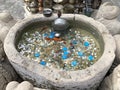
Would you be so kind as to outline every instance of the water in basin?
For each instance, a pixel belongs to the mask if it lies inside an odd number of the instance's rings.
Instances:
[[[33,25],[30,27],[29,28],[25,28],[25,32],[21,34],[21,37],[20,37],[16,46],[17,46],[17,50],[24,56],[28,58],[28,60],[32,60],[44,67],[50,67],[58,69],[69,70],[81,70],[91,66],[92,65],[99,59],[102,54],[102,50],[99,42],[96,37],[87,30],[85,30],[82,28],[71,26],[70,30],[66,33],[66,32],[61,35],[53,30],[50,24],[43,24],[39,25]]]

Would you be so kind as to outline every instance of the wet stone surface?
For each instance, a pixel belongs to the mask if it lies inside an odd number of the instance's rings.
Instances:
[[[71,28],[68,33],[64,34],[62,34],[52,31],[52,29],[48,26],[44,26],[42,27],[38,27],[30,28],[24,33],[22,35],[17,45],[17,48],[20,53],[21,54],[26,57],[30,59],[28,60],[33,60],[37,62],[41,65],[47,67],[51,68],[50,67],[59,69],[70,70],[79,70],[84,69],[91,66],[92,65],[99,59],[101,55],[100,46],[98,42],[91,33],[85,30],[83,30],[79,28]]]

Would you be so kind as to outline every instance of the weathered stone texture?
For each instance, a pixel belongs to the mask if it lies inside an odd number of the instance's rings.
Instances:
[[[19,83],[15,81],[10,82],[7,86],[6,89],[7,90],[49,90],[47,89],[42,89],[35,87],[33,87],[33,85],[27,81],[22,81],[24,82]]]
[[[9,31],[9,30],[15,23],[15,22],[12,17],[8,12],[3,12],[1,13],[0,14],[0,90],[5,90],[5,88],[7,84],[8,83],[13,80],[17,80],[18,78],[18,77],[15,71],[9,62],[5,55],[3,47],[3,43],[6,36]]]
[[[5,11],[3,10],[8,10],[14,18],[15,19],[17,20],[20,19],[24,18],[24,13],[23,4],[23,0],[0,0],[0,12]]]
[[[0,90],[5,90],[6,85],[11,81],[19,79],[18,78],[18,77],[16,73],[6,58],[4,61],[0,61]]]
[[[55,20],[56,17],[57,19],[57,15],[53,14],[53,16],[48,18],[46,18],[42,15],[38,14],[40,15],[34,15],[26,19],[22,20],[22,22],[18,22],[9,32],[5,40],[5,44],[4,45],[5,51],[10,61],[16,70],[21,76],[24,80],[28,80],[34,82],[32,83],[38,86],[38,87],[53,88],[57,89],[58,90],[95,90],[96,88],[102,80],[110,67],[111,67],[112,63],[114,60],[115,54],[115,50],[116,48],[114,38],[109,33],[105,26],[99,22],[98,22],[91,18],[87,17],[83,15],[75,15],[75,19],[73,14],[69,15],[64,14],[63,16],[62,14],[62,18],[64,18],[67,20],[73,20],[80,21],[86,23],[86,25],[96,28],[96,33],[98,30],[103,37],[104,43],[104,47],[105,49],[103,53],[104,53],[99,60],[95,64],[88,68],[84,70],[74,71],[69,72],[69,71],[65,73],[68,77],[65,78],[59,75],[61,74],[58,73],[62,72],[61,70],[57,70],[53,68],[49,68],[40,66],[40,65],[33,62],[20,55],[17,51],[13,42],[15,41],[15,35],[20,33],[17,32],[24,30],[25,29],[20,30],[19,28],[23,28],[27,26],[31,23],[38,22],[50,21]],[[8,52],[11,51],[12,49],[12,52]],[[99,70],[98,68],[99,66]]]
[[[120,8],[116,6],[109,2],[106,2],[102,4],[99,9],[95,17],[94,18],[98,21],[104,24],[110,32],[112,35],[120,34],[120,23],[117,19],[117,18],[120,14]]]
[[[3,43],[6,36],[10,29],[16,22],[8,11],[4,11],[0,13],[0,39]]]
[[[107,2],[111,2],[115,5],[119,7],[120,7],[120,0],[101,0],[104,2],[102,3]],[[120,21],[120,16],[119,14],[118,20]]]
[[[104,80],[99,88],[99,90],[120,90],[120,65],[116,67],[111,75],[107,76]]]

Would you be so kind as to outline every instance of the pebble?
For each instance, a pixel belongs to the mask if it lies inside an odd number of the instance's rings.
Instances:
[[[36,57],[40,57],[40,53],[38,52],[33,55]]]
[[[94,59],[95,58],[91,55],[89,55],[88,58],[89,61],[93,61]]]
[[[69,49],[67,47],[63,47],[62,49],[63,51],[67,51]]]
[[[75,60],[71,62],[71,65],[72,67],[77,66],[78,62]]]
[[[46,62],[44,61],[40,61],[40,64],[44,66],[46,66]]]
[[[62,59],[64,60],[68,58],[68,56],[66,55],[62,55]]]
[[[50,35],[49,38],[52,39],[54,38],[54,35]]]
[[[94,64],[98,57],[97,56],[99,52],[97,49],[98,48],[95,40],[94,39],[85,33],[84,34],[81,32],[75,30],[75,32],[69,32],[68,35],[63,36],[58,33],[55,32],[50,29],[47,29],[47,30],[40,33],[39,32],[34,30],[31,34],[30,32],[24,34],[23,37],[23,41],[21,38],[21,40],[18,44],[18,48],[21,54],[25,56],[30,59],[35,61],[41,65],[49,67],[49,65],[52,67],[65,70],[74,70],[83,69],[90,66]],[[80,65],[79,63],[80,61]]]
[[[64,51],[64,55],[68,55],[70,53],[68,51]]]
[[[84,46],[87,47],[89,47],[90,43],[86,41],[85,43],[84,41]]]
[[[81,50],[79,53],[78,51],[78,55],[81,57],[85,55],[84,54]]]

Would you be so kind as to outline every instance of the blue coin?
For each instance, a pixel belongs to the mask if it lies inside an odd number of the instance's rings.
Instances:
[[[46,65],[46,62],[44,61],[40,61],[40,64],[44,66]]]
[[[70,52],[64,51],[64,55],[68,55],[69,53]]]
[[[77,66],[78,62],[75,60],[71,62],[71,66],[74,66],[72,67]]]
[[[84,56],[84,53],[81,51],[79,51],[78,54],[80,57]]]
[[[68,58],[68,56],[66,55],[62,55],[62,58],[63,60]]]
[[[63,51],[67,51],[68,50],[67,47],[63,47],[62,49]]]
[[[55,36],[55,32],[50,32],[50,34],[49,38],[53,39]]]
[[[36,57],[40,57],[40,53],[38,52],[33,55]]]
[[[88,57],[89,62],[90,61],[94,60],[94,56],[90,55]]]
[[[50,35],[49,38],[53,39],[55,36],[54,35]]]
[[[91,44],[87,41],[85,43],[84,41],[84,46],[87,47]]]

